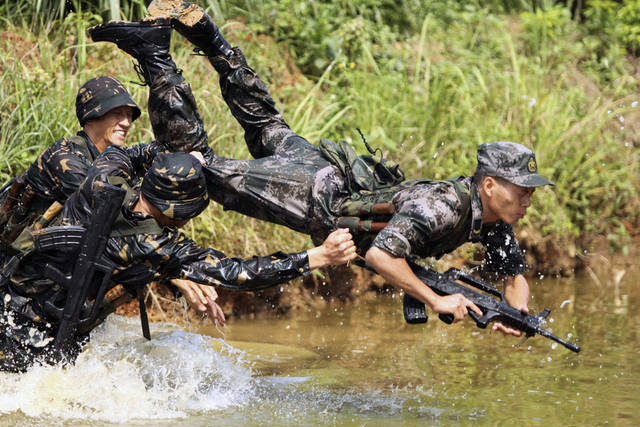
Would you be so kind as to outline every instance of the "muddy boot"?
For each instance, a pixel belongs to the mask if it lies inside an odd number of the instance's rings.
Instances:
[[[102,41],[113,42],[122,50],[134,57],[140,63],[135,69],[145,84],[150,86],[157,77],[167,72],[176,73],[178,70],[169,53],[171,37],[171,23],[169,19],[158,18],[160,19],[147,20],[139,22],[112,21],[90,28],[89,33],[93,41]]]
[[[154,0],[150,5],[148,9],[149,15],[152,17],[170,18],[172,26],[182,35],[186,38],[200,51],[206,56],[210,58],[220,56],[227,57],[231,55],[233,51],[231,46],[220,33],[217,27],[209,16],[200,6],[181,0]]]

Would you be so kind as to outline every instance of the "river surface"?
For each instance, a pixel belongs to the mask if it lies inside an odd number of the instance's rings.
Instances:
[[[152,324],[152,342],[141,340],[139,320],[113,316],[94,333],[91,344],[72,368],[38,367],[23,375],[0,374],[0,426],[321,426],[640,426],[640,268],[628,264],[569,279],[530,280],[532,293],[531,312],[551,308],[548,326],[557,335],[583,346],[578,355],[538,335],[516,349],[518,339],[475,327],[470,319],[449,327],[433,316],[426,325],[406,325],[402,318],[400,297],[385,296],[347,308],[329,308],[276,319],[236,320],[220,330],[212,327],[190,332],[170,324]]]

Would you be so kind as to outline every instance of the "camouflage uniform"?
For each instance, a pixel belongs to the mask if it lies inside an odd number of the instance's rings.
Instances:
[[[55,327],[47,321],[43,311],[44,303],[53,298],[62,299],[62,295],[56,295],[58,288],[50,281],[42,278],[42,269],[48,260],[57,265],[65,265],[70,268],[67,253],[28,256],[20,270],[16,272],[12,284],[0,284],[0,327],[2,331],[0,342],[0,370],[24,370],[37,356],[47,360],[49,354],[47,345],[55,334]],[[193,123],[201,123],[189,85],[179,74],[165,73],[156,80],[150,89],[149,104],[152,108],[150,116],[154,129],[167,138],[148,144],[141,144],[117,149],[128,159],[127,177],[131,183],[137,182],[150,165],[157,153],[167,151],[184,151],[201,150],[207,159],[211,157],[204,128]],[[26,183],[32,188],[35,194],[23,223],[30,224],[37,218],[55,201],[63,204],[79,188],[92,164],[99,155],[95,144],[83,130],[75,136],[57,141],[45,150],[24,174]],[[78,118],[81,124],[93,118],[100,118],[100,112],[110,109],[108,104],[95,102],[89,92],[80,89],[77,101],[83,104],[77,108]],[[131,275],[141,285],[152,280],[134,268],[123,273],[122,280],[131,282]],[[5,263],[14,249],[0,242],[0,266]],[[195,268],[185,276],[204,276],[201,269]],[[7,185],[0,194],[0,206],[11,186]],[[193,281],[213,281],[210,276]],[[80,338],[75,351],[79,350],[84,339]],[[134,259],[133,255],[126,253],[126,259]],[[115,85],[108,88],[114,91],[119,90]],[[151,246],[144,249],[151,254]],[[151,273],[150,277],[162,276]],[[106,85],[112,84],[107,78]]]
[[[342,208],[352,195],[346,188],[343,174],[323,156],[319,149],[291,130],[275,107],[274,102],[265,86],[246,62],[240,50],[235,47],[234,54],[228,57],[209,58],[219,74],[222,93],[233,115],[244,129],[247,145],[255,160],[246,161],[215,157],[205,169],[211,197],[226,208],[260,219],[276,223],[310,235],[317,241],[322,239],[333,229]],[[357,236],[361,243],[367,241],[397,257],[414,257],[441,256],[468,241],[484,243],[486,250],[486,268],[505,274],[514,275],[522,272],[524,267],[523,257],[510,225],[500,222],[493,224],[482,224],[482,208],[477,189],[470,178],[460,179],[462,194],[452,182],[420,180],[406,182],[392,190],[390,197],[396,212],[389,220],[388,224],[376,237]],[[364,198],[377,198],[376,194],[364,194]]]
[[[168,151],[202,151],[206,158],[210,158],[211,154],[206,135],[190,87],[178,73],[165,73],[154,81],[150,89],[149,103],[151,123],[156,134],[162,136],[159,140],[149,144],[140,144],[125,148],[132,158],[153,158],[154,153]],[[84,131],[79,131],[75,136],[58,140],[45,150],[24,174],[24,180],[35,194],[29,206],[25,218],[19,222],[30,224],[38,217],[55,201],[64,204],[68,197],[75,192],[84,179],[87,171],[99,153],[94,143]],[[98,118],[114,106],[131,105],[123,102],[111,103],[100,103],[85,86],[96,79],[92,79],[79,90],[77,102],[78,119],[81,125],[92,119]],[[114,100],[124,90],[123,86],[112,83],[115,79],[101,78],[108,85],[107,89]],[[0,194],[0,207],[3,203],[10,187],[8,184]],[[0,219],[0,223],[15,221],[14,217]],[[0,253],[4,253],[8,250],[0,241]],[[143,172],[151,165],[140,165]],[[134,111],[134,119],[139,115],[139,109]]]
[[[151,162],[149,153],[139,152],[140,156],[134,159],[121,147],[111,146],[98,157],[78,191],[72,195],[66,203],[62,215],[62,225],[83,225],[88,223],[94,204],[94,191],[102,185],[109,183],[126,189],[128,193],[102,257],[115,265],[111,284],[122,284],[132,295],[139,288],[152,281],[177,278],[237,290],[260,290],[295,278],[309,271],[308,257],[306,252],[287,254],[279,252],[266,256],[248,259],[230,258],[220,251],[200,247],[175,228],[160,226],[152,217],[133,211],[139,197],[139,183],[137,177],[137,166]],[[20,322],[22,331],[36,330],[41,332],[36,341],[30,340],[27,345],[31,354],[40,354],[47,349],[46,345],[55,332],[56,319],[50,316],[46,305],[48,301],[60,307],[66,297],[66,291],[42,274],[47,263],[57,267],[65,273],[70,273],[69,259],[71,254],[59,251],[41,252],[34,250],[23,259],[18,268],[11,276],[4,299],[11,305],[1,321],[6,325]],[[3,347],[7,361],[4,368],[11,370],[22,370],[26,368],[6,350],[17,347],[15,343]]]

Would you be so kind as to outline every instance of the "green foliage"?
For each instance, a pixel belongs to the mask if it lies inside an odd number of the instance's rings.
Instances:
[[[596,45],[600,56],[611,56],[611,51],[615,52],[624,49],[636,55],[640,47],[640,0],[631,0],[620,2],[609,0],[592,0],[587,3],[584,26],[587,31],[593,38],[591,42]]]
[[[370,143],[401,163],[410,178],[422,176],[442,178],[474,172],[476,145],[488,141],[513,140],[535,149],[542,173],[550,177],[557,186],[537,191],[534,202],[522,226],[571,240],[585,232],[606,235],[612,247],[624,251],[630,230],[639,225],[640,112],[637,80],[626,56],[633,30],[616,31],[633,25],[639,1],[624,2],[624,6],[608,1],[588,2],[585,24],[578,25],[565,8],[544,1],[535,11],[527,1],[384,1],[202,0],[202,4],[217,21],[226,37],[243,49],[250,63],[266,82],[291,127],[314,143],[321,138],[348,139],[362,149],[355,127],[362,129]],[[37,26],[24,8],[4,6],[3,36],[0,51],[0,184],[23,170],[46,145],[77,130],[73,107],[77,88],[87,79],[99,74],[111,74],[125,82],[136,79],[128,57],[109,44],[87,42],[84,29],[107,18],[87,1],[63,19],[40,20]],[[241,129],[230,116],[208,62],[190,56],[191,45],[175,34],[173,56],[194,89],[215,152],[226,157],[249,158]],[[191,234],[232,254],[259,252],[309,244],[307,239],[294,233],[275,233],[275,226],[226,212],[212,205],[202,218],[191,225]],[[149,141],[153,136],[145,114],[134,126],[130,141]],[[147,88],[128,86],[143,109]],[[267,235],[279,236],[266,242],[259,237]]]
[[[628,48],[635,53],[640,49],[640,0],[632,0],[630,1],[626,1],[618,11],[617,16],[620,24],[619,33],[622,40]]]
[[[550,5],[549,7],[543,8],[539,8],[534,12],[523,12],[520,16],[522,20],[523,28],[525,32],[529,33],[525,43],[530,53],[539,52],[544,52],[548,49],[558,46],[557,41],[562,38],[565,38],[569,32],[572,23],[570,13],[566,8],[560,5]]]

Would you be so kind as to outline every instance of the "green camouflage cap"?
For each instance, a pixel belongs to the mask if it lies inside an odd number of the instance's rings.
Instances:
[[[502,142],[497,142],[482,144],[478,147],[477,157],[478,162],[476,174],[487,176],[499,177],[519,186],[526,187],[536,187],[546,185],[554,185],[549,180],[538,174],[538,168],[534,152],[520,144],[500,141]]]
[[[76,99],[76,114],[81,126],[84,126],[87,121],[94,119],[98,119],[114,108],[125,106],[131,107],[133,110],[132,120],[134,121],[140,116],[141,111],[122,83],[113,77],[101,76],[87,81],[79,90]]]
[[[209,200],[205,177],[202,170],[202,166],[196,158],[188,153],[179,152],[177,153],[162,153],[157,155],[151,167],[146,174],[142,182],[141,191],[147,201],[169,218],[177,220],[191,219],[199,214],[208,206]]]

